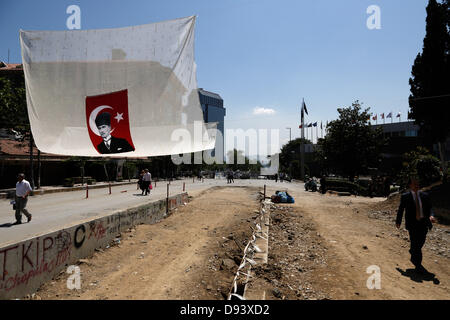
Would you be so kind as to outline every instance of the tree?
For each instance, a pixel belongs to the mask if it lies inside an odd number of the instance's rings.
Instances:
[[[300,169],[301,171],[300,164],[301,166],[300,159],[300,146],[303,138],[297,138],[290,141],[286,144],[282,146],[279,157],[281,171],[288,173],[291,177],[296,178],[300,178]],[[303,139],[303,144],[312,144],[311,140]]]
[[[438,143],[439,147],[442,166],[444,170],[446,167],[444,159],[445,149],[444,151],[445,141],[449,134],[450,112],[450,63],[449,59],[450,39],[449,0],[439,3],[435,0],[430,0],[427,7],[426,30],[426,34],[423,43],[423,50],[417,56],[412,67],[411,77],[409,81],[411,94],[409,98],[410,116],[420,127],[420,135],[424,137],[427,141],[434,143]]]
[[[240,170],[241,171],[250,171],[259,172],[259,171],[262,166],[260,162],[258,161],[254,164],[250,164],[250,159],[244,155],[244,152],[240,150],[235,149],[227,151],[227,156],[228,160],[226,165],[227,169],[230,169],[234,171]]]
[[[427,149],[422,147],[419,147],[414,151],[404,154],[403,159],[404,157],[403,168],[400,177],[402,181],[406,187],[409,176],[418,176],[421,186],[427,186],[434,182],[438,181],[440,179],[439,164],[439,160],[435,157],[431,155]]]
[[[8,79],[0,77],[0,127],[5,128],[11,128],[23,133],[29,130],[29,123],[27,109],[25,89],[23,86],[17,86],[15,83]]]
[[[323,162],[327,168],[348,177],[353,180],[354,176],[364,172],[370,167],[378,165],[378,159],[382,146],[384,142],[381,128],[374,130],[368,122],[370,116],[368,108],[362,111],[360,101],[355,101],[351,107],[343,108],[338,108],[339,118],[329,123],[327,127],[327,134],[323,139],[319,139],[319,152]]]

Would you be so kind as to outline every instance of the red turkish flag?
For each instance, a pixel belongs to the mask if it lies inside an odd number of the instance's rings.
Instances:
[[[130,152],[135,150],[133,142],[131,137],[128,110],[128,99],[127,90],[123,90],[106,94],[86,97],[86,119],[90,138],[95,149],[101,154]]]

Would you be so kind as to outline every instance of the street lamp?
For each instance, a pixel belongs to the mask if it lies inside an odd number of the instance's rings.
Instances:
[[[291,127],[287,127],[286,129],[289,129],[289,135],[290,139],[289,137],[289,142],[291,142]]]

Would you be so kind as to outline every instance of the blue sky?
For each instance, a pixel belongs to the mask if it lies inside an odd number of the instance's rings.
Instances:
[[[63,0],[49,1],[1,0],[0,21],[0,60],[7,60],[8,47],[11,53],[10,63],[20,62],[19,29],[32,30],[66,30],[66,8],[73,3],[81,7],[81,29],[109,28],[143,24],[193,15],[197,15],[195,55],[196,54],[198,86],[220,94],[224,99],[227,110],[225,128],[265,128],[279,129],[282,142],[288,141],[289,132],[285,127],[292,127],[292,138],[299,137],[300,105],[304,96],[309,111],[308,122],[332,120],[337,117],[336,108],[350,105],[356,99],[361,101],[375,113],[401,112],[404,120],[408,109],[409,79],[412,65],[417,54],[421,50],[425,33],[425,24],[427,0],[317,0],[313,1],[301,0],[138,0],[119,1],[115,0]],[[365,12],[369,5],[378,5],[381,10],[381,30],[369,30],[365,24],[369,15]],[[256,107],[272,109],[276,113],[253,115]]]

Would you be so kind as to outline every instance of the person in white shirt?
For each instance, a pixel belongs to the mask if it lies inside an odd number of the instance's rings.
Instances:
[[[16,207],[15,216],[16,220],[15,224],[21,224],[22,216],[22,212],[26,216],[28,220],[27,222],[31,222],[32,216],[25,207],[27,206],[28,196],[32,190],[29,182],[23,178],[26,176],[21,172],[18,176],[18,181],[16,184],[16,192],[15,199]]]
[[[151,177],[151,175],[148,169],[145,169],[144,172],[145,172],[143,177],[143,181],[144,185],[145,195],[149,194],[150,192]]]

